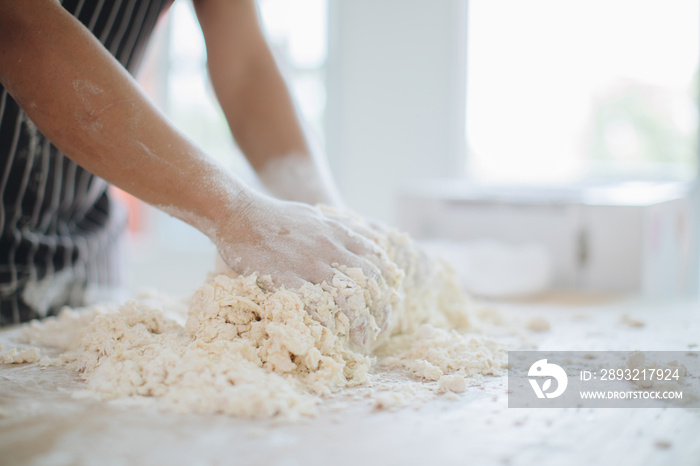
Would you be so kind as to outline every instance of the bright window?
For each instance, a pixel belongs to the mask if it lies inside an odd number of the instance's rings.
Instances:
[[[258,0],[261,18],[269,42],[291,88],[305,123],[311,125],[314,135],[322,139],[324,135],[323,121],[326,102],[325,81],[325,66],[327,55],[327,0]]]
[[[163,110],[173,124],[208,153],[237,172],[245,171],[245,164],[235,148],[224,116],[217,102],[207,74],[205,43],[190,0],[177,0],[173,4],[165,23],[160,25],[144,66],[140,80],[150,95]],[[270,45],[290,87],[304,120],[310,124],[316,136],[323,138],[322,124],[325,101],[324,69],[326,57],[326,0],[259,0],[258,4],[262,24]]]
[[[692,179],[697,170],[698,98],[698,63],[700,35],[700,9],[698,0],[590,0],[577,2],[556,0],[471,0],[469,4],[467,104],[467,132],[470,175],[481,181],[531,183],[565,183],[589,178],[640,179]]]

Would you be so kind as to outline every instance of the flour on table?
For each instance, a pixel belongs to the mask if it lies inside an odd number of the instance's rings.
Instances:
[[[380,258],[385,276],[381,286],[358,270],[337,265],[332,283],[306,284],[300,290],[274,289],[269,276],[224,274],[214,275],[187,301],[161,295],[143,296],[119,306],[103,304],[79,311],[67,309],[58,316],[25,325],[22,333],[25,343],[60,349],[58,358],[42,359],[41,363],[63,365],[80,373],[90,391],[105,399],[147,397],[156,400],[162,407],[178,412],[217,413],[250,418],[291,418],[315,414],[320,401],[353,387],[375,387],[381,380],[380,372],[405,373],[410,381],[398,390],[365,392],[374,397],[378,408],[409,404],[412,400],[424,398],[426,393],[464,392],[469,378],[500,374],[506,363],[503,348],[479,332],[475,319],[475,305],[460,289],[454,273],[446,263],[423,252],[406,234],[381,230],[373,239],[383,251]],[[393,309],[387,322],[375,321],[377,305]],[[366,338],[359,345],[353,335],[359,329]]]

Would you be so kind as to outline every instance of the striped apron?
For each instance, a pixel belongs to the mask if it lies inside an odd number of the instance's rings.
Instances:
[[[121,287],[124,275],[122,238],[126,223],[126,212],[109,198],[106,181],[85,170],[59,152],[40,132],[4,88],[0,86],[0,236],[0,325],[7,325],[56,314],[63,306],[79,306],[85,304],[87,295],[93,290]],[[125,68],[133,72],[141,58],[147,41],[160,15],[173,0],[63,0],[62,5],[88,28]]]

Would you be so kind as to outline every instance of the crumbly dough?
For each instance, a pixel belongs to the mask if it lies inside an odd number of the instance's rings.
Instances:
[[[541,317],[534,317],[527,321],[526,326],[528,329],[534,332],[545,332],[550,330],[550,326],[549,322],[545,319]]]
[[[687,368],[683,364],[679,364],[676,360],[666,363],[651,360],[647,359],[644,353],[640,351],[634,351],[627,359],[625,364],[627,369],[650,370],[669,370],[678,371],[678,379],[669,381],[661,380],[655,380],[652,378],[641,378],[631,382],[636,386],[643,389],[648,389],[653,387],[657,389],[677,389],[685,384],[685,379],[688,374]]]
[[[620,323],[627,326],[634,328],[640,328],[645,326],[646,324],[642,321],[638,319],[630,317],[628,314],[623,314],[620,319]]]
[[[627,359],[625,363],[625,368],[644,370],[660,370],[665,371],[670,370],[673,375],[678,375],[677,379],[674,377],[669,380],[661,380],[653,378],[641,378],[630,383],[640,389],[652,389],[656,391],[682,391],[683,395],[681,400],[677,400],[683,404],[689,404],[697,402],[700,398],[700,391],[697,386],[697,383],[692,383],[693,375],[688,370],[685,365],[675,360],[664,362],[648,359],[644,353],[639,351],[634,351]]]
[[[46,364],[59,364],[80,372],[89,389],[102,398],[150,397],[168,409],[180,412],[217,413],[251,418],[296,417],[315,414],[320,400],[352,386],[365,386],[378,379],[375,370],[407,373],[414,383],[427,386],[435,392],[463,392],[468,377],[500,373],[505,366],[505,350],[479,332],[472,319],[474,304],[459,288],[454,272],[447,264],[426,254],[406,235],[393,231],[377,230],[375,240],[383,252],[375,261],[381,262],[384,278],[381,285],[358,270],[337,265],[333,283],[306,284],[299,290],[273,289],[270,277],[215,274],[186,302],[160,295],[144,296],[119,306],[98,306],[80,311],[66,310],[58,316],[24,326],[24,342],[61,349],[58,358],[41,360]],[[376,407],[390,407],[407,403],[413,390],[402,391],[376,393]],[[376,322],[376,308],[391,305],[391,314],[387,322]],[[363,339],[352,338],[355,331],[362,331]]]
[[[0,363],[5,364],[16,364],[33,363],[37,361],[39,357],[39,350],[36,348],[27,348],[23,349],[19,348],[14,348],[1,354],[0,355]]]
[[[466,380],[463,376],[457,375],[442,375],[438,381],[438,386],[441,391],[445,392],[450,391],[456,393],[461,393],[465,391],[467,387]]]

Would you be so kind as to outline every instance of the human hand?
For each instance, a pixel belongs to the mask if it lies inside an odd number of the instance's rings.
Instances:
[[[214,239],[221,258],[231,270],[239,274],[270,275],[274,287],[284,287],[290,290],[299,291],[308,287],[308,283],[316,284],[331,293],[338,306],[349,320],[349,335],[352,342],[363,347],[388,326],[394,296],[392,282],[397,273],[381,248],[370,238],[317,208],[302,203],[281,201],[258,195],[237,211],[238,215],[222,220]],[[306,309],[313,315],[314,309]]]

